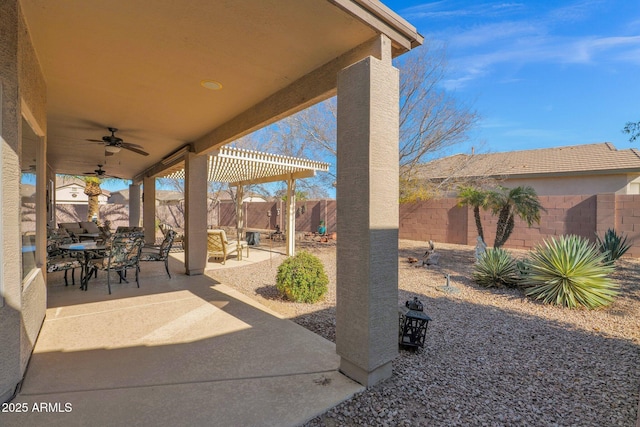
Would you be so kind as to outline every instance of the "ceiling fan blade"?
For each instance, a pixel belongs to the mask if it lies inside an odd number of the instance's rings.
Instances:
[[[123,147],[131,147],[140,149],[144,148],[141,145],[127,142],[122,142],[121,145]]]
[[[103,143],[104,145],[104,141],[100,140],[92,139],[86,139],[86,141],[90,142]]]
[[[123,148],[136,153],[144,156],[148,156],[150,154],[146,152],[137,148],[129,146],[125,146],[123,143],[122,148]]]

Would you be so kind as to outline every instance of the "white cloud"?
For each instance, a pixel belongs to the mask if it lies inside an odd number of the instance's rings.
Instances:
[[[540,5],[511,2],[486,2],[471,4],[461,0],[445,0],[426,3],[406,9],[402,12],[411,20],[412,13],[416,17],[444,20],[448,17],[456,17],[452,27],[433,36],[447,41],[450,53],[450,69],[452,77],[444,82],[446,88],[451,89],[463,88],[474,80],[492,74],[499,65],[508,64],[519,66],[544,63],[571,64],[625,63],[640,64],[640,35],[629,31],[629,25],[618,29],[627,33],[602,35],[598,34],[588,34],[580,36],[567,36],[572,30],[569,26],[577,22],[585,22],[589,19],[598,19],[598,5],[605,4],[604,0],[583,0],[535,14],[534,9]],[[490,22],[466,28],[460,26],[466,17],[472,18],[473,22]]]

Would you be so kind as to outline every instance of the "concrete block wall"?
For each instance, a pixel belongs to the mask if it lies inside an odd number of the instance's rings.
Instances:
[[[592,241],[596,241],[596,234],[602,237],[608,228],[614,228],[619,233],[624,233],[633,246],[626,255],[640,258],[640,195],[599,194],[591,196],[540,196],[540,202],[547,211],[542,213],[540,223],[528,227],[525,222],[516,217],[515,229],[504,247],[518,249],[531,249],[550,237],[571,234],[582,236]],[[434,240],[436,242],[476,245],[477,230],[472,208],[458,208],[456,198],[442,199],[400,205],[400,238],[422,241]],[[486,242],[490,246],[494,245],[497,217],[486,211],[481,211],[481,218]]]
[[[400,204],[400,238],[404,239],[426,241],[431,240],[435,241],[462,244],[468,244],[468,218],[471,217],[473,228],[473,240],[475,241],[476,228],[472,213],[465,207],[457,207],[457,199],[443,199],[404,204]]]
[[[316,232],[320,221],[324,219],[327,232],[333,232],[337,230],[337,204],[335,200],[309,200],[296,203],[296,232]],[[273,202],[248,202],[244,203],[246,223],[244,228],[264,230],[274,230],[277,224],[283,229],[286,222],[286,203],[282,200]],[[219,206],[219,221],[211,223],[212,226],[229,227],[235,227],[235,204],[231,202],[221,202]],[[269,217],[266,212],[271,213]]]
[[[632,247],[626,254],[633,257],[640,257],[640,195],[616,195],[614,205],[607,204],[607,207],[612,208],[615,213],[615,228],[618,233],[623,233],[627,236],[627,240],[632,242]],[[604,232],[607,228],[603,225]]]

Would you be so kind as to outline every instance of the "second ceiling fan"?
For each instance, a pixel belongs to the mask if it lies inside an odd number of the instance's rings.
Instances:
[[[111,135],[103,136],[102,140],[90,139],[86,140],[90,142],[96,142],[105,144],[105,155],[109,156],[114,154],[120,151],[120,149],[125,149],[136,153],[144,156],[148,156],[150,154],[142,150],[142,146],[135,144],[125,142],[123,139],[115,135],[118,130],[117,128],[109,127],[108,129]]]

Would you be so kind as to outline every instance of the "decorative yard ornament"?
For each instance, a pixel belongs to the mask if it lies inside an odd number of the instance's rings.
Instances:
[[[479,261],[482,256],[486,251],[487,246],[485,242],[483,240],[481,236],[477,236],[477,243],[475,247],[475,255],[476,263]]]
[[[444,277],[446,278],[446,282],[445,286],[437,288],[439,290],[443,292],[452,294],[454,293],[458,293],[459,289],[455,287],[450,284],[450,274],[446,274]]]
[[[423,312],[424,306],[415,296],[412,300],[406,301],[405,306],[399,308],[399,345],[403,347],[415,349],[424,347],[425,338],[428,324],[432,319]]]
[[[422,265],[424,266],[433,265],[438,265],[438,262],[440,254],[435,251],[435,245],[433,241],[429,239],[429,246],[424,255],[423,256],[423,261]]]

